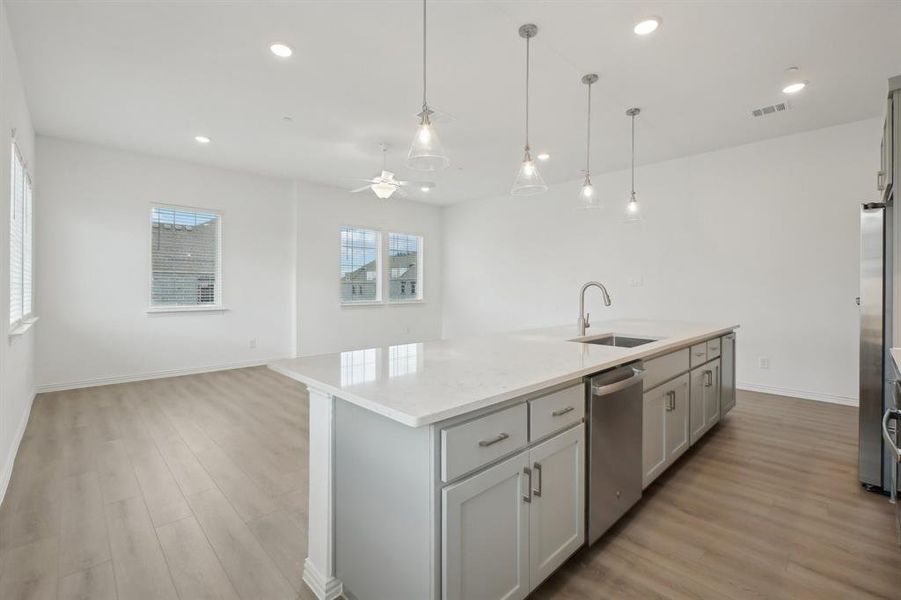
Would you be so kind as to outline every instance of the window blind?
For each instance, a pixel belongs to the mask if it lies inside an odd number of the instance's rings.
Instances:
[[[151,306],[172,307],[221,306],[221,270],[220,259],[221,215],[211,212],[172,207],[153,207],[151,214],[152,272],[151,295]]]
[[[406,300],[417,300],[422,298],[422,290],[420,272],[420,261],[422,238],[414,235],[394,233],[389,233],[388,252],[390,265],[389,276],[389,300],[401,301]]]
[[[32,219],[32,184],[17,146],[13,140],[11,145],[10,188],[10,249],[9,262],[10,324],[15,327],[24,319],[30,317],[33,312],[32,271],[32,240],[33,236]]]
[[[346,303],[379,301],[379,270],[378,265],[380,237],[378,231],[348,227],[342,227],[340,232],[341,240],[340,284],[341,292],[341,300]]]

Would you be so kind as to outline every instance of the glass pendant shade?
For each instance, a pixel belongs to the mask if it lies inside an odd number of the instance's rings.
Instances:
[[[434,128],[431,123],[428,114],[428,109],[424,109],[424,113],[414,136],[408,155],[407,163],[410,168],[421,171],[436,171],[447,167],[451,163],[448,158]]]
[[[579,204],[582,208],[589,209],[597,209],[601,208],[600,199],[596,189],[591,182],[590,177],[587,173],[579,192]]]
[[[625,218],[627,222],[638,222],[642,220],[642,214],[640,205],[633,193],[626,206],[625,213]]]
[[[520,166],[513,185],[511,189],[511,194],[521,196],[531,195],[541,193],[547,191],[548,187],[540,174],[536,165],[531,156],[528,148],[526,148],[523,161]]]

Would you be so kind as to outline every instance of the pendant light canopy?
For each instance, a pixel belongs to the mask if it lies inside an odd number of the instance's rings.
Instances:
[[[642,220],[641,209],[636,197],[635,186],[635,118],[640,112],[640,108],[631,108],[626,111],[626,115],[631,118],[631,189],[630,198],[626,206],[625,215],[627,221],[636,222]]]
[[[413,139],[409,153],[407,163],[410,168],[422,171],[433,171],[445,168],[451,163],[432,125],[430,117],[434,112],[427,105],[427,65],[426,61],[427,55],[427,11],[426,0],[423,0],[423,72],[422,76],[423,90],[422,110],[419,114],[420,122]]]
[[[524,156],[511,189],[511,195],[531,195],[545,192],[548,188],[540,174],[536,165],[531,156],[529,141],[529,85],[530,63],[530,40],[537,35],[538,29],[535,24],[527,24],[519,27],[519,35],[526,40],[526,77],[525,110],[525,139]]]
[[[591,124],[591,87],[598,79],[597,74],[587,74],[580,79],[587,87],[588,102],[587,117],[586,152],[585,176],[579,194],[579,202],[582,208],[592,209],[601,208],[600,200],[592,183],[590,177],[590,150],[591,144],[590,140]]]

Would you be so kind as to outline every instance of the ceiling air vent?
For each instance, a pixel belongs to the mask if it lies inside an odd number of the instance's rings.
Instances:
[[[754,109],[750,113],[755,117],[768,116],[774,114],[790,110],[791,106],[788,102],[783,101],[775,104]]]

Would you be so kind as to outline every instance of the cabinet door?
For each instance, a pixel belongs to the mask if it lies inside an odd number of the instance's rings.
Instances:
[[[703,366],[693,369],[690,373],[690,400],[689,404],[690,438],[690,444],[692,445],[702,436],[706,429],[705,410],[705,394],[707,378],[705,373],[706,368]]]
[[[721,372],[720,361],[719,359],[706,365],[707,379],[705,391],[705,427],[708,429],[718,422],[720,417],[720,406]]]
[[[671,399],[667,399],[669,403],[666,408],[664,429],[665,435],[666,467],[670,465],[683,453],[690,447],[689,375],[685,374],[665,386],[671,393]]]
[[[643,490],[667,467],[667,453],[665,431],[665,427],[670,388],[668,383],[643,394],[642,450]]]
[[[525,598],[529,592],[529,509],[531,497],[529,485],[529,451],[524,451],[501,463],[446,488],[442,492],[442,597],[446,600],[465,600],[477,598],[481,600],[512,600]]]
[[[584,423],[575,427],[531,449],[532,477],[532,500],[530,508],[529,550],[530,564],[530,590],[536,587],[583,544],[585,536],[585,468]],[[476,599],[482,596],[467,596]]]
[[[733,333],[722,337],[720,392],[720,414],[721,418],[734,407],[735,403],[735,334]]]

